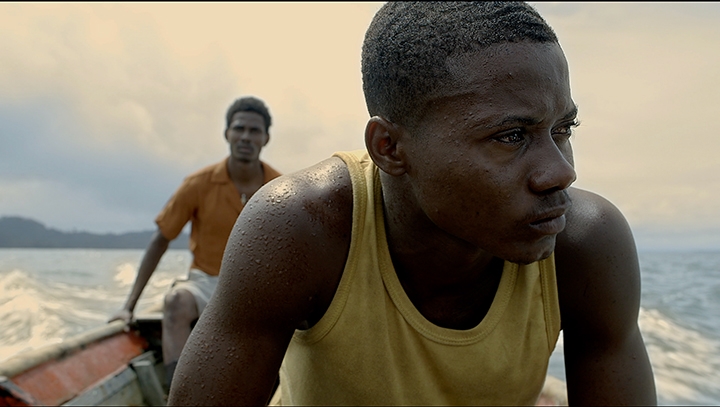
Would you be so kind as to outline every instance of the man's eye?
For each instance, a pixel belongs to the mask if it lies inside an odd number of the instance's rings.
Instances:
[[[573,129],[577,127],[580,123],[576,120],[572,122],[561,126],[553,130],[554,135],[559,135],[568,138],[573,135]]]
[[[500,136],[496,137],[496,140],[502,142],[502,143],[513,144],[521,142],[525,139],[521,130],[514,130],[514,131],[500,135]]]

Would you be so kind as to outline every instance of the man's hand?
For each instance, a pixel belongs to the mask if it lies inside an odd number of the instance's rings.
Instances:
[[[112,315],[108,321],[108,323],[113,321],[116,320],[122,320],[126,323],[128,324],[132,321],[133,313],[133,312],[126,309],[121,309]]]
[[[108,323],[118,320],[124,321],[126,325],[126,332],[129,328],[129,324],[133,321],[133,310],[143,290],[151,276],[155,270],[161,258],[166,251],[169,245],[169,240],[163,236],[162,232],[158,228],[153,235],[144,255],[127,301],[120,310],[115,313],[109,318]]]
[[[126,325],[126,332],[129,328],[129,324],[133,321],[133,312],[129,310],[125,309],[121,309],[115,313],[108,319],[108,324],[114,321],[119,320],[123,321]]]

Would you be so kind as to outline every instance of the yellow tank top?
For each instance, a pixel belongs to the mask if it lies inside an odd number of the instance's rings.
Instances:
[[[354,206],[351,243],[348,258],[336,293],[326,313],[317,324],[308,330],[296,331],[289,345],[280,371],[281,401],[282,405],[480,405],[534,405],[539,395],[546,376],[548,361],[559,335],[560,319],[553,257],[525,266],[505,262],[498,290],[486,317],[474,328],[463,330],[442,328],[425,319],[407,297],[394,270],[386,241],[378,170],[365,151],[335,154],[347,163],[352,181]]]

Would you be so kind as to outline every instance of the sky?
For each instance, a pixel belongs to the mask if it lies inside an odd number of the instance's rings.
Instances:
[[[260,157],[283,173],[294,172],[329,157],[335,151],[364,148],[363,133],[368,117],[362,92],[360,53],[365,31],[381,3],[131,3],[5,3],[0,3],[0,216],[19,216],[34,219],[55,230],[112,233],[155,229],[154,218],[187,174],[227,157],[228,149],[223,136],[225,109],[238,97],[252,94],[266,101],[273,117],[270,141]],[[573,136],[578,188],[589,189],[609,199],[626,215],[640,250],[720,249],[720,138],[715,123],[720,113],[720,3],[532,3],[556,31],[569,63],[573,97],[579,108],[580,125]]]

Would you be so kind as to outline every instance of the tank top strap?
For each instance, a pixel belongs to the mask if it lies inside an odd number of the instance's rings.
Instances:
[[[557,284],[556,279],[556,273],[554,255],[554,251],[549,257],[539,262],[539,266],[543,301],[543,307],[545,314],[545,322],[549,347],[549,351],[552,352],[559,337],[559,333],[561,328],[561,322]]]
[[[355,273],[358,268],[356,264],[361,257],[358,252],[363,246],[362,238],[365,233],[366,223],[372,223],[374,217],[368,214],[369,209],[372,213],[373,207],[368,204],[369,196],[368,185],[372,185],[372,179],[368,179],[368,171],[369,157],[360,150],[349,152],[337,152],[332,155],[341,159],[347,165],[351,180],[353,195],[353,218],[351,234],[351,244],[342,276],[335,294],[328,309],[323,316],[310,330],[297,330],[294,335],[294,339],[308,344],[320,341],[334,326],[341,314],[347,302],[348,294]]]

